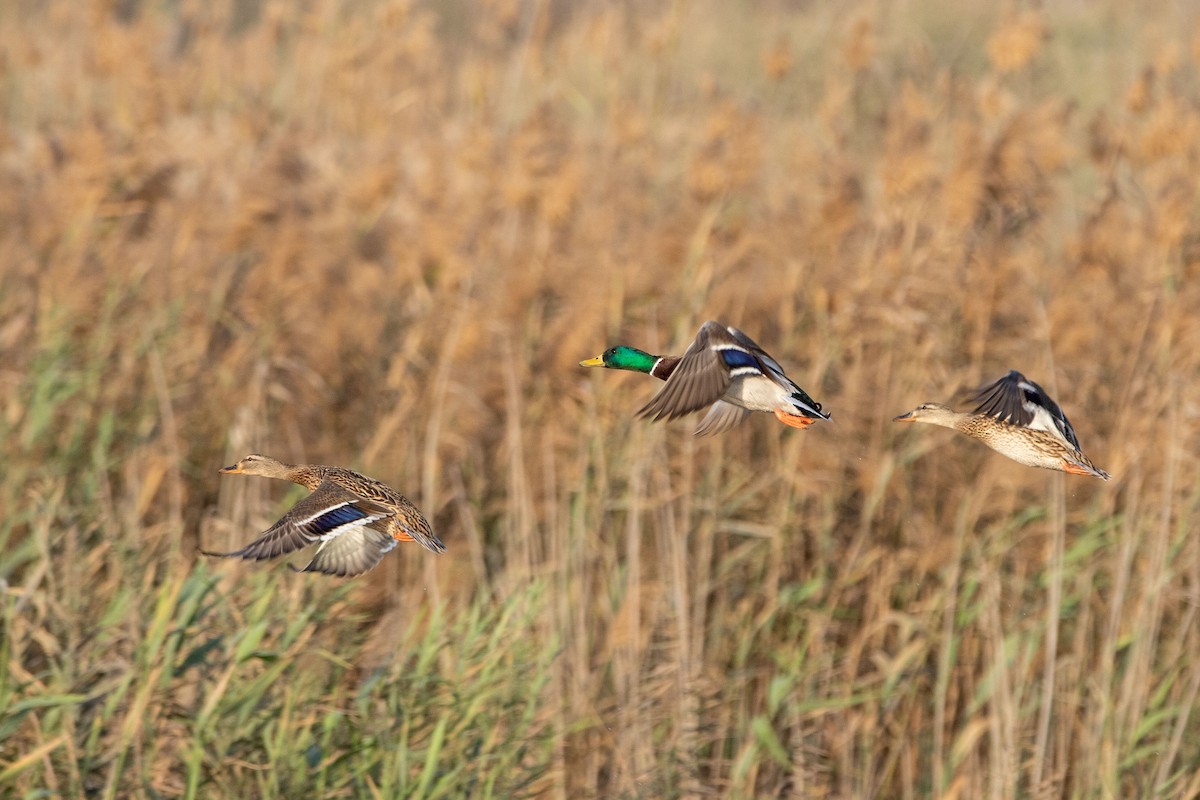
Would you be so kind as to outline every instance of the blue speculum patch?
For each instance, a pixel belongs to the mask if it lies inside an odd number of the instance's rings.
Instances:
[[[755,358],[750,354],[744,351],[733,349],[724,349],[719,352],[726,365],[731,368],[748,367],[757,367]]]
[[[342,525],[362,519],[367,515],[354,506],[346,505],[329,511],[317,518],[314,523],[319,529],[327,531]]]

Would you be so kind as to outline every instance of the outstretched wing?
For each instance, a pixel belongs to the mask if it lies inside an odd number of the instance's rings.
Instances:
[[[756,358],[759,363],[760,371],[766,371],[786,380],[786,376],[780,364],[752,339],[742,331],[733,326],[729,326],[725,329],[731,339]]]
[[[698,436],[706,436],[721,433],[743,422],[752,413],[745,409],[719,399],[711,408],[702,420],[694,433]]]
[[[328,480],[323,480],[312,493],[298,503],[268,530],[243,548],[229,553],[202,551],[205,555],[220,557],[235,557],[250,560],[264,560],[287,554],[320,541],[327,542],[361,529],[377,521],[393,515],[393,511],[385,505],[359,497]]]
[[[991,384],[980,388],[971,398],[977,404],[974,412],[984,414],[1014,425],[1045,431],[1061,438],[1077,451],[1080,447],[1075,433],[1069,421],[1057,403],[1036,383],[1026,378],[1019,372],[1011,370],[1008,374]]]
[[[681,358],[678,365],[658,393],[638,412],[639,416],[648,417],[655,421],[663,419],[670,420],[711,405],[722,398],[732,381],[732,376],[741,374],[738,370],[751,370],[758,374],[757,359],[722,326],[713,320],[702,325],[694,341]]]
[[[339,577],[353,577],[364,573],[376,566],[385,554],[397,546],[397,540],[387,533],[367,527],[358,527],[322,542],[311,561],[302,569],[292,568],[297,572],[318,572]]]

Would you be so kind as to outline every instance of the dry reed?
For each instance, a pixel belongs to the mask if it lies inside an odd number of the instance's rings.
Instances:
[[[15,795],[175,796],[928,797],[1198,797],[1200,753],[1200,554],[1195,442],[1200,405],[1199,53],[1191,9],[1054,4],[1006,17],[987,4],[858,3],[852,15],[823,4],[623,3],[235,2],[231,4],[13,3],[0,11],[0,457],[0,571],[4,592],[0,677],[0,784]],[[286,501],[270,483],[217,478],[216,468],[249,451],[366,469],[422,503],[451,551],[439,560],[411,547],[353,584],[294,576],[281,567],[197,562],[197,544],[223,549],[263,528]],[[630,414],[655,388],[645,377],[578,371],[575,362],[617,342],[673,351],[708,317],[735,322],[768,347],[835,417],[800,434],[761,418],[715,441],[693,441],[689,425],[645,426]],[[1092,456],[1118,478],[1109,484],[1029,470],[945,432],[896,430],[890,416],[1011,369],[1053,386]]]

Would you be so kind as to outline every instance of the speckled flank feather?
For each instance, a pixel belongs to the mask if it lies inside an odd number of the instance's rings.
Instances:
[[[245,547],[229,553],[203,552],[207,555],[259,560],[281,556],[314,544],[320,544],[313,558],[302,570],[346,577],[362,574],[372,568],[400,541],[415,541],[435,553],[445,552],[444,546],[420,511],[405,497],[381,482],[345,468],[320,465],[289,465],[254,453],[238,463],[220,471],[287,479],[312,491],[269,529]]]

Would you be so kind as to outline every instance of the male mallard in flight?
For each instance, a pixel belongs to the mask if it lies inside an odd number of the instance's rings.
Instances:
[[[828,420],[831,416],[783,372],[782,367],[748,336],[736,328],[708,320],[701,327],[694,341],[682,356],[656,356],[628,346],[613,347],[596,357],[579,362],[582,366],[629,370],[645,373],[667,381],[658,393],[638,412],[638,416],[671,420],[706,407],[711,407],[696,430],[697,435],[714,434],[728,429],[741,422],[753,411],[773,413],[781,422],[792,427],[803,428],[819,419]]]
[[[1062,410],[1040,386],[1014,370],[995,382],[979,389],[972,398],[977,405],[972,413],[960,413],[938,403],[926,403],[905,414],[895,417],[896,421],[924,422],[954,429],[979,440],[998,452],[1022,464],[1076,474],[1093,476],[1108,480],[1110,475],[1097,467],[1081,451],[1074,430]]]
[[[287,554],[320,541],[312,561],[298,572],[317,572],[344,577],[360,575],[371,569],[400,541],[416,541],[435,553],[445,552],[444,546],[420,511],[406,498],[385,484],[351,470],[334,466],[285,464],[263,455],[250,454],[234,465],[219,470],[225,474],[243,474],[285,479],[304,486],[311,491],[269,529],[245,547],[231,553],[201,552],[210,556],[263,560]]]

